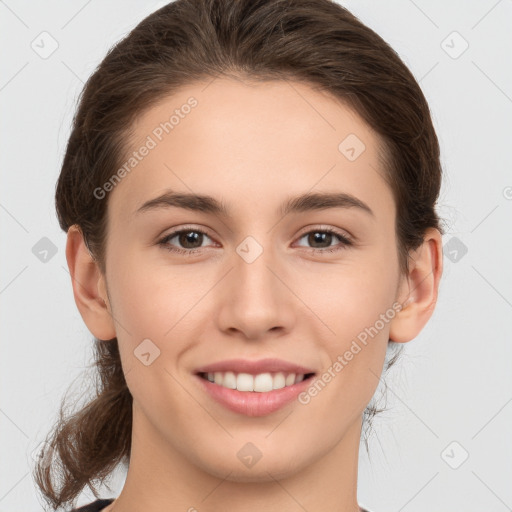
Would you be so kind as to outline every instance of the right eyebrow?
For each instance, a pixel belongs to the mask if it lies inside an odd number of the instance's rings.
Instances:
[[[227,207],[220,201],[210,196],[190,193],[180,193],[169,190],[164,193],[156,197],[145,202],[135,213],[139,213],[162,208],[176,207],[201,212],[225,216],[229,214]]]

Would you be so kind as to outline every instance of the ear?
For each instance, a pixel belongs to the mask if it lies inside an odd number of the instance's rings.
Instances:
[[[82,232],[79,226],[75,224],[68,228],[66,250],[66,257],[72,281],[73,292],[76,304],[85,323],[93,335],[100,340],[109,340],[116,337],[115,328],[108,297],[105,278],[101,272],[97,263],[90,253],[85,243]]]
[[[442,247],[442,238],[439,230],[430,227],[425,234],[423,244],[409,255],[409,273],[403,277],[399,289],[397,300],[403,305],[401,310],[397,313],[391,322],[389,336],[390,340],[400,343],[407,342],[415,338],[421,331],[432,315],[437,301],[439,284],[442,273],[443,264]]]

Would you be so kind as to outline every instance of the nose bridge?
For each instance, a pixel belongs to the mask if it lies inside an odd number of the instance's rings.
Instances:
[[[277,260],[277,253],[270,244],[271,237],[267,234],[259,239],[264,239],[263,244],[253,236],[247,236],[235,249],[232,261],[233,267],[227,277],[230,281],[228,287],[230,296],[224,298],[219,317],[222,329],[235,329],[244,332],[247,337],[259,337],[269,330],[278,327],[289,329],[291,320],[290,297],[284,296],[290,293],[276,275],[280,274],[279,268],[283,268]]]
[[[269,269],[278,266],[275,256],[276,252],[271,245],[271,236],[259,237],[260,242],[254,236],[247,236],[236,248],[236,257],[234,257],[234,267],[235,289],[238,288],[240,299],[248,306],[247,301],[256,304],[260,303],[260,307],[266,304],[270,310],[279,292],[275,276]]]

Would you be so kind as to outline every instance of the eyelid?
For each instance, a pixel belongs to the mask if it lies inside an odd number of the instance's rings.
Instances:
[[[313,225],[307,226],[300,231],[298,238],[299,238],[313,231],[326,231],[331,232],[347,239],[351,241],[351,242],[355,242],[355,237],[351,233],[344,229],[339,228],[329,225],[315,224],[317,225]]]
[[[197,225],[189,224],[185,224],[174,227],[166,229],[163,233],[167,232],[167,234],[160,234],[157,238],[161,239],[167,237],[171,235],[175,235],[180,232],[185,231],[196,231],[201,232],[207,234],[211,238],[210,232],[209,228]]]

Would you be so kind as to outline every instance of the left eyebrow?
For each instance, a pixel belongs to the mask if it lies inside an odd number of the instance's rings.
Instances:
[[[290,213],[296,213],[333,208],[357,208],[365,212],[374,217],[374,213],[368,205],[353,195],[346,193],[336,193],[319,192],[315,193],[308,193],[298,196],[290,198],[278,209],[278,213],[283,217]],[[222,202],[211,196],[191,193],[182,193],[169,190],[159,196],[145,202],[135,213],[164,208],[175,207],[200,212],[213,214],[228,217],[230,212],[226,205]]]
[[[315,193],[309,193],[291,198],[279,209],[282,217],[289,213],[302,212],[327,209],[332,208],[357,208],[365,212],[374,217],[374,213],[368,205],[353,195],[346,193]]]

